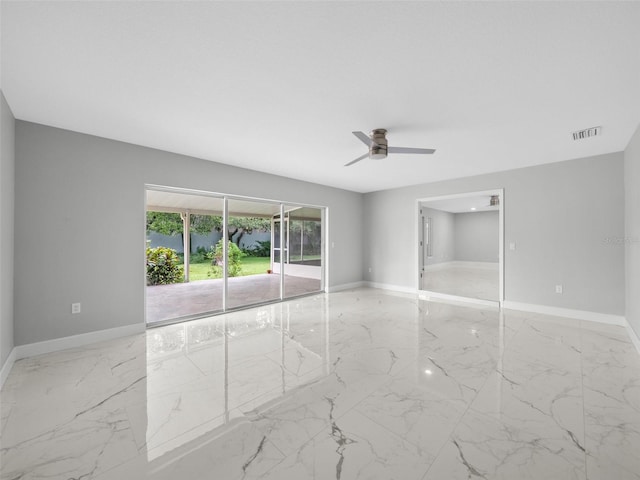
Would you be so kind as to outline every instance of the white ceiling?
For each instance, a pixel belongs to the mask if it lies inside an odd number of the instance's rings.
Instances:
[[[1,86],[16,118],[46,124],[299,179],[365,192],[624,150],[640,119],[640,2],[133,2],[2,1]],[[343,165],[367,150],[350,132],[386,127],[390,145],[435,148],[432,156],[393,155],[381,161],[366,160],[346,169]],[[574,143],[571,131],[602,124],[602,136]]]

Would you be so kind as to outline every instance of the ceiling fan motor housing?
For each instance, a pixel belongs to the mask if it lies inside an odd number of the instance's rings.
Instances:
[[[366,158],[378,160],[386,158],[389,152],[396,154],[431,154],[435,153],[435,149],[418,148],[400,147],[396,146],[388,147],[386,136],[387,129],[373,129],[368,135],[361,131],[353,131],[352,133],[363,143],[368,147],[368,151],[364,154],[348,163],[344,165],[348,167]]]
[[[386,137],[387,129],[375,129],[371,131],[370,135],[372,142],[370,149],[370,159],[383,159],[387,157],[388,151],[388,146]]]

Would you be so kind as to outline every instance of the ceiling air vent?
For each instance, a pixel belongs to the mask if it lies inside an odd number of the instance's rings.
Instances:
[[[596,127],[593,127],[578,131],[573,132],[573,140],[579,140],[587,138],[601,135],[602,129],[601,125]]]

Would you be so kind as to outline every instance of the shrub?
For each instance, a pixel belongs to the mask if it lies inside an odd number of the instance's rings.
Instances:
[[[271,253],[271,243],[268,239],[267,241],[255,241],[256,245],[254,245],[250,248],[246,248],[241,251],[247,255],[253,257],[270,257]]]
[[[184,270],[180,258],[175,250],[165,247],[154,247],[156,248],[147,247],[146,252],[147,285],[160,285],[177,283],[181,283],[184,278]]]
[[[245,255],[235,243],[228,241],[228,261],[229,265],[227,270],[229,278],[239,276],[241,269],[241,260]],[[217,278],[222,278],[222,273],[224,252],[223,251],[223,238],[216,244],[215,248],[211,246],[211,251],[207,254],[212,260],[212,268],[208,275]]]
[[[190,263],[196,264],[197,263],[203,263],[207,262],[208,258],[208,254],[207,249],[206,249],[202,246],[198,246],[195,252],[190,255]]]

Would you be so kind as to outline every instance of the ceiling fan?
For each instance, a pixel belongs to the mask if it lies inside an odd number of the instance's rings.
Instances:
[[[350,166],[366,158],[375,159],[381,159],[386,158],[388,153],[411,154],[433,154],[436,150],[421,148],[399,147],[388,146],[386,137],[387,129],[373,129],[368,136],[360,131],[352,132],[355,136],[363,142],[370,149],[367,153],[344,165]]]

